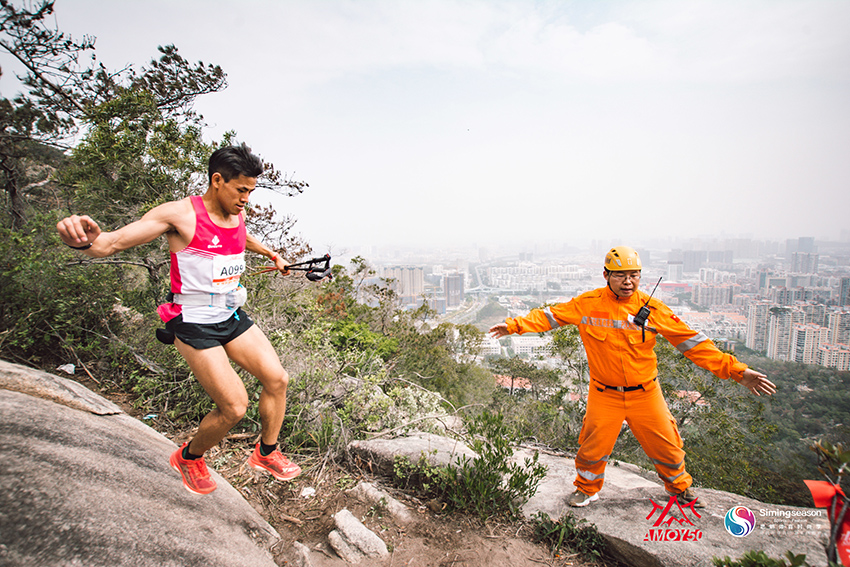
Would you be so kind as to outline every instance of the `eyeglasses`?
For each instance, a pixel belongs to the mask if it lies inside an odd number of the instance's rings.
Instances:
[[[617,272],[610,272],[610,278],[617,280],[623,280],[627,279],[634,280],[640,280],[641,276],[640,272],[633,273]]]

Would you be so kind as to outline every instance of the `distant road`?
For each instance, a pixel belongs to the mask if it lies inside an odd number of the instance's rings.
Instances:
[[[437,322],[448,322],[456,325],[469,324],[474,323],[478,313],[487,303],[487,299],[479,296],[475,296],[470,303],[469,297],[457,311],[448,312],[444,315],[437,318]]]

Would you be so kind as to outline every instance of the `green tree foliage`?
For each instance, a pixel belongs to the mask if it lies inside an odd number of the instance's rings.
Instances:
[[[120,304],[142,313],[150,313],[164,294],[168,255],[162,239],[110,258],[95,260],[71,253],[55,236],[55,222],[67,213],[88,213],[109,231],[134,220],[155,205],[184,196],[206,185],[206,161],[213,148],[202,140],[203,120],[192,108],[197,97],[226,87],[225,73],[218,66],[187,62],[173,46],[160,47],[160,57],[140,69],[130,66],[112,72],[96,61],[93,38],[76,41],[50,25],[54,2],[16,3],[0,1],[0,48],[19,60],[25,70],[19,77],[26,91],[12,100],[0,98],[0,183],[5,187],[5,213],[0,220],[5,244],[39,249],[13,251],[6,257],[16,262],[2,282],[2,321],[0,351],[7,354],[13,346],[28,345],[49,349],[57,337],[69,340],[81,336],[96,343],[101,337],[116,340],[110,306]],[[292,219],[278,219],[272,211],[258,207],[248,212],[249,230],[266,235],[279,250],[295,257],[310,249],[289,235]],[[287,179],[268,162],[259,185],[286,194],[298,194],[307,184]],[[22,305],[38,305],[23,325],[18,313]],[[100,316],[80,312],[93,305],[102,306]],[[64,155],[48,148],[68,149],[71,140],[80,140]],[[72,301],[74,310],[50,304]],[[105,286],[116,278],[122,285]],[[232,142],[232,133],[223,142]]]
[[[132,65],[113,72],[97,62],[93,38],[75,40],[49,24],[54,3],[45,1],[19,6],[4,0],[0,6],[0,48],[18,60],[26,71],[18,76],[27,92],[11,100],[5,99],[0,107],[0,125],[4,126],[0,142],[0,161],[3,165],[5,186],[13,228],[21,228],[24,218],[20,181],[24,167],[21,151],[35,142],[66,148],[71,136],[81,129],[88,134],[88,146],[103,149],[110,143],[119,144],[114,153],[119,157],[140,153],[139,141],[149,138],[152,146],[147,156],[158,157],[160,162],[146,163],[155,179],[161,166],[167,166],[186,156],[158,151],[156,146],[184,133],[197,136],[201,119],[191,108],[197,96],[222,90],[227,84],[221,67],[200,63],[192,65],[181,57],[174,46],[161,47],[159,59],[137,71]],[[132,170],[118,171],[119,163],[105,164],[101,162],[104,190],[123,185],[126,177],[138,173]],[[126,187],[130,191],[123,200],[136,202],[134,189],[145,186],[144,180]],[[183,181],[180,175],[175,175],[174,184]],[[87,64],[81,63],[85,55],[89,56]],[[99,156],[107,159],[116,155]]]
[[[537,400],[550,397],[558,388],[560,378],[557,373],[550,369],[542,368],[532,362],[527,361],[515,356],[508,358],[498,358],[491,360],[490,366],[493,373],[506,376],[510,383],[509,394],[513,396],[520,380],[523,383],[527,382],[531,387],[531,395]]]
[[[475,321],[476,325],[483,330],[489,329],[493,325],[504,321],[508,314],[507,309],[499,304],[496,298],[490,298],[485,306],[477,312]]]
[[[66,361],[79,362],[78,356],[93,354],[95,333],[118,324],[112,307],[115,303],[114,292],[120,285],[117,271],[112,266],[96,266],[88,271],[64,269],[63,265],[70,261],[71,252],[56,248],[55,225],[35,219],[27,230],[20,231],[0,226],[0,282],[0,354],[18,362],[52,362],[54,356],[64,356]]]
[[[0,179],[6,198],[3,225],[18,229],[23,227],[27,214],[27,188],[32,185],[38,186],[49,177],[50,171],[33,170],[31,156],[40,143],[57,143],[75,124],[70,117],[57,114],[44,106],[37,98],[20,95],[12,99],[0,98]],[[30,9],[2,0],[0,4],[0,48],[19,60],[30,72],[20,78],[26,82],[30,76],[50,81],[54,75],[63,73],[76,63],[81,53],[93,48],[93,41],[76,42],[57,31],[45,27],[42,22],[52,11],[52,2],[41,2]]]
[[[580,519],[568,511],[563,514],[558,520],[553,520],[547,513],[539,512],[532,518],[533,534],[534,540],[549,546],[554,555],[564,550],[575,552],[589,561],[597,561],[602,559],[607,545],[605,537],[597,530],[595,525],[589,523],[584,519]]]
[[[576,326],[568,325],[559,328],[551,333],[552,340],[551,347],[553,356],[559,359],[564,373],[564,377],[577,393],[581,395],[586,395],[589,382],[589,376],[586,358],[578,329]]]
[[[778,387],[776,394],[765,400],[764,419],[777,428],[771,448],[776,457],[776,464],[772,467],[778,477],[778,492],[790,503],[807,506],[811,505],[811,499],[802,484],[803,479],[814,479],[820,477],[815,456],[807,447],[816,440],[850,447],[850,373],[813,365],[770,360],[743,348],[738,354],[739,359],[766,374]]]
[[[796,555],[789,551],[785,553],[788,562],[781,558],[775,559],[770,557],[763,551],[750,551],[746,552],[739,560],[733,560],[728,557],[720,558],[713,558],[712,562],[715,567],[807,567],[810,565],[805,561],[806,557],[804,554]],[[830,567],[834,566],[831,562]]]
[[[387,365],[394,375],[439,393],[455,408],[487,399],[494,387],[492,375],[473,361],[480,348],[482,333],[473,326],[444,323],[432,328],[427,322],[434,314],[426,304],[412,311],[402,310],[389,280],[374,281],[375,272],[362,257],[354,257],[349,271],[337,266],[334,279],[323,285],[324,292],[318,297],[319,306],[330,321],[329,339],[337,352],[349,352],[351,360],[362,359],[365,352],[370,352]],[[344,369],[350,373],[354,368],[349,366]]]
[[[587,386],[586,363],[577,329],[573,327],[563,327],[552,333],[552,352],[561,362],[560,371],[539,367],[536,362],[523,360],[517,357],[491,359],[489,363],[492,372],[510,377],[515,382],[518,377],[528,379],[532,387],[531,395],[514,395],[511,389],[496,392],[491,403],[491,409],[504,415],[506,420],[522,439],[567,451],[575,451],[584,413]]]
[[[439,325],[433,329],[416,325],[416,314],[400,314],[390,331],[390,335],[398,340],[399,348],[398,356],[393,361],[395,372],[427,388],[439,392],[456,407],[479,403],[490,395],[494,388],[493,376],[487,370],[468,360],[463,350],[459,350],[457,339],[458,327],[448,323]],[[464,327],[464,333],[481,333],[471,327]]]

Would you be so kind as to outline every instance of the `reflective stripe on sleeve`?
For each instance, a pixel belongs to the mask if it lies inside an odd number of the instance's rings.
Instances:
[[[556,329],[560,327],[560,323],[556,320],[549,307],[544,307],[543,311],[550,325],[550,329]]]
[[[699,332],[691,338],[684,341],[675,347],[683,354],[694,347],[703,342],[709,340],[709,338],[701,332]]]

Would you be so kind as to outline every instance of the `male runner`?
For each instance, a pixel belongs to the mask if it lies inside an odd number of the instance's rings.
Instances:
[[[277,444],[285,413],[288,376],[268,339],[240,307],[245,301],[245,293],[238,280],[245,269],[245,249],[270,258],[284,275],[288,273],[286,261],[245,231],[244,211],[264,164],[245,144],[218,149],[209,158],[209,186],[204,194],[166,203],[153,208],[136,221],[112,232],[103,232],[91,217],[73,215],[60,221],[56,226],[64,243],[93,258],[106,257],[165,235],[170,248],[172,302],[159,306],[158,311],[177,349],[186,360],[195,377],[217,406],[202,419],[196,435],[171,456],[170,463],[181,475],[186,489],[197,494],[208,494],[216,488],[203,459],[204,453],[219,442],[245,415],[249,401],[245,386],[230,364],[230,360],[258,378],[263,387],[259,400],[261,423],[261,440],[248,460],[250,466],[268,471],[278,480],[291,480],[301,473],[301,468],[280,453]]]

